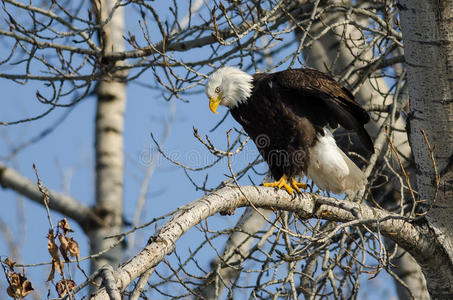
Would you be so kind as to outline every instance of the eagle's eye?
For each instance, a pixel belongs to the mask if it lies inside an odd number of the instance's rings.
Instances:
[[[221,88],[220,87],[216,87],[215,91],[217,94],[221,92]]]

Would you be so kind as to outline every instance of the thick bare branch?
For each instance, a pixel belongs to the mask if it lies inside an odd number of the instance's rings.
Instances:
[[[80,226],[86,230],[90,220],[95,222],[98,218],[93,214],[91,209],[75,199],[69,196],[50,190],[49,191],[50,200],[48,207],[78,222]],[[44,206],[42,195],[37,186],[37,184],[29,180],[13,169],[7,167],[0,163],[0,185],[4,188],[11,189],[35,202],[36,202]]]
[[[117,270],[118,288],[123,291],[131,282],[149,269],[155,266],[167,255],[174,251],[176,241],[188,230],[202,220],[219,212],[231,211],[239,207],[248,206],[259,208],[265,208],[278,209],[295,212],[301,219],[315,218],[343,222],[347,222],[351,225],[356,224],[366,224],[368,228],[379,228],[380,232],[402,245],[416,257],[433,257],[439,249],[439,245],[435,244],[429,234],[424,233],[418,226],[410,223],[408,219],[399,215],[393,214],[381,209],[373,208],[363,204],[339,200],[308,193],[304,193],[292,198],[288,193],[264,187],[247,186],[242,188],[226,187],[199,199],[184,206],[161,228],[156,236],[150,238],[150,243],[143,250]],[[108,299],[108,295],[104,290],[100,290],[90,299]]]

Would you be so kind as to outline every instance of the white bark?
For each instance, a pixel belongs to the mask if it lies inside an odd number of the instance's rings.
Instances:
[[[410,98],[410,136],[417,172],[417,182],[420,199],[427,199],[429,206],[426,218],[430,228],[436,234],[438,241],[443,247],[443,255],[437,259],[452,268],[453,262],[453,212],[453,191],[449,182],[452,178],[451,159],[453,152],[453,24],[453,2],[448,0],[401,0],[399,4],[407,67]],[[436,270],[434,266],[421,261],[430,294],[433,299],[451,299],[453,295],[453,274]],[[436,173],[424,137],[420,131],[420,127],[424,130],[431,146],[435,146],[434,154],[438,172],[440,176],[440,190],[436,192]]]
[[[129,298],[129,300],[138,300],[141,296],[142,292],[144,292],[144,291],[147,286],[148,281],[150,276],[151,276],[154,271],[154,268],[150,268],[152,269],[149,269],[144,273],[140,276],[140,278],[137,282],[132,293]]]
[[[122,80],[122,74],[118,72],[114,74],[108,74],[98,83],[97,92],[98,97],[96,119],[95,145],[96,157],[96,199],[95,212],[103,221],[103,225],[90,229],[89,236],[92,255],[110,247],[116,240],[104,237],[122,232],[123,212],[123,137],[124,115],[126,100],[126,89],[125,84]],[[122,37],[124,26],[124,15],[122,7],[116,7],[110,20],[99,30],[100,42],[104,55],[116,51],[124,51],[124,42]],[[122,251],[121,247],[116,247],[105,254],[91,261],[91,273],[106,264],[116,268],[120,262]],[[105,23],[114,8],[115,0],[93,0],[97,13],[98,23]],[[100,60],[108,65],[111,62]]]
[[[122,297],[117,287],[114,271],[113,267],[109,265],[106,265],[101,268],[100,276],[101,276],[103,280],[102,281],[110,300],[120,300],[123,298]]]
[[[430,233],[425,230],[423,226],[415,225],[401,219],[402,217],[377,208],[372,208],[364,204],[324,197],[308,193],[303,193],[294,198],[285,191],[276,191],[272,188],[251,186],[240,187],[226,187],[211,194],[203,197],[180,208],[175,214],[159,231],[156,235],[150,238],[150,243],[133,258],[120,267],[115,273],[119,290],[122,291],[134,280],[149,269],[155,266],[167,255],[173,252],[177,240],[188,230],[204,219],[219,212],[231,211],[239,207],[252,205],[258,208],[269,208],[296,212],[301,219],[316,218],[342,222],[347,222],[357,219],[353,216],[359,214],[361,222],[366,223],[369,228],[376,230],[376,223],[379,222],[380,233],[389,237],[412,254],[418,260],[425,259],[426,262],[436,262],[434,258],[440,254],[441,247],[435,242]],[[108,299],[107,292],[103,289],[92,295],[91,299]],[[447,266],[437,265],[440,271],[452,270]]]
[[[412,299],[412,296],[414,296],[416,300],[429,300],[430,298],[429,294],[426,287],[426,282],[420,267],[411,255],[406,251],[399,247],[395,257],[398,257],[391,262],[397,265],[397,267],[392,269],[398,276],[407,286],[407,288],[402,285],[395,280],[395,284],[399,300]],[[411,292],[409,294],[408,288]]]

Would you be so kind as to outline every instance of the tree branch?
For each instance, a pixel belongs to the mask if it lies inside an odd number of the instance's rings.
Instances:
[[[427,253],[433,256],[438,248],[434,244],[430,234],[422,230],[416,225],[410,223],[408,218],[363,204],[348,201],[344,201],[309,193],[303,193],[294,197],[283,191],[276,191],[272,188],[251,186],[239,187],[226,187],[219,190],[181,207],[175,215],[161,228],[156,236],[150,238],[149,244],[138,254],[119,268],[116,273],[118,288],[122,291],[135,279],[149,269],[156,266],[164,257],[174,251],[176,242],[183,234],[202,220],[219,212],[232,211],[239,207],[251,206],[257,208],[279,209],[297,213],[300,218],[304,219],[315,218],[354,224],[367,224],[368,228],[375,230],[378,223],[380,232],[411,252],[414,257],[429,257]],[[103,289],[94,294],[91,299],[108,299],[107,292]]]
[[[118,289],[116,285],[116,281],[113,267],[109,265],[106,265],[102,267],[102,269],[101,274],[106,291],[109,297],[109,299],[114,300],[121,300],[122,298]]]
[[[92,212],[90,208],[73,198],[51,190],[49,190],[50,200],[48,207],[74,220],[86,231],[89,221],[96,221],[97,217]],[[39,190],[36,184],[23,176],[13,169],[7,167],[0,163],[0,186],[6,189],[11,189],[35,202],[44,205],[41,192]]]

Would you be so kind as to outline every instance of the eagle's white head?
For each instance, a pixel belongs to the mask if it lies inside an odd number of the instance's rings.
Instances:
[[[212,112],[217,113],[217,109],[218,105],[222,105],[232,109],[239,104],[246,101],[251,95],[253,86],[252,83],[253,77],[250,75],[237,68],[225,66],[219,69],[210,76],[205,88],[206,94],[210,101],[209,105]]]

